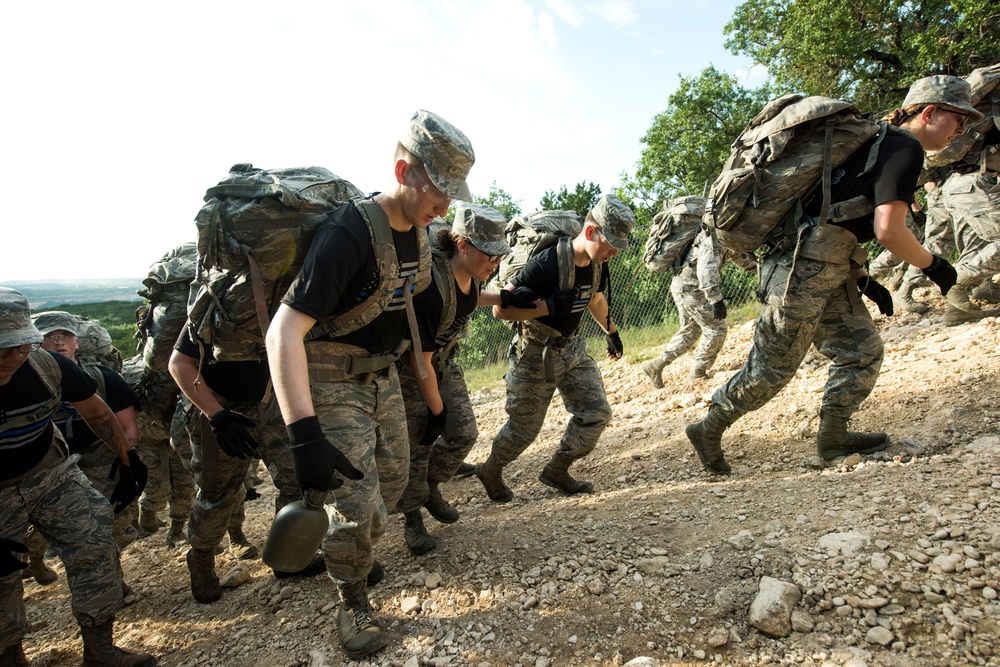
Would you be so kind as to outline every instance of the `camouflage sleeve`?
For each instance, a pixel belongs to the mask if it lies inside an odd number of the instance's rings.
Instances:
[[[715,303],[723,299],[719,286],[720,282],[720,270],[719,253],[710,236],[702,232],[698,241],[697,274],[700,289],[705,293],[709,303]]]

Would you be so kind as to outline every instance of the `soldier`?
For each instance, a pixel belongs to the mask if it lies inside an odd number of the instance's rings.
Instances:
[[[858,244],[876,238],[898,258],[920,268],[946,294],[954,283],[955,271],[948,262],[923,248],[905,225],[906,212],[917,185],[925,150],[940,150],[961,133],[969,116],[980,116],[970,104],[970,86],[965,80],[948,76],[931,76],[913,83],[901,107],[887,117],[890,123],[911,133],[890,132],[884,136],[873,170],[862,176],[874,137],[833,173],[832,202],[841,202],[863,193],[871,199],[875,213],[835,224],[816,225],[803,234],[798,248],[776,249],[766,257],[761,267],[759,297],[764,306],[756,324],[753,345],[744,367],[713,394],[709,412],[703,421],[687,426],[686,433],[703,465],[716,474],[729,474],[732,470],[722,453],[721,434],[742,415],[763,406],[789,382],[812,344],[832,361],[823,398],[817,442],[818,455],[827,460],[853,453],[871,454],[887,446],[888,435],[847,432],[847,422],[874,387],[883,356],[883,345],[867,308],[859,301],[858,282],[864,285],[863,293],[889,315],[892,311],[891,293],[868,277],[862,266],[868,255]],[[821,203],[815,199],[806,205],[806,215],[817,216]]]
[[[480,282],[487,280],[503,257],[512,251],[503,237],[506,221],[501,213],[487,206],[461,203],[456,207],[453,227],[438,230],[431,286],[414,298],[419,336],[425,362],[431,371],[426,379],[421,380],[415,351],[397,362],[401,388],[406,409],[410,451],[409,482],[395,508],[405,516],[405,542],[415,556],[436,548],[437,542],[424,527],[420,508],[424,506],[434,518],[443,523],[453,523],[459,520],[459,512],[442,498],[439,485],[451,479],[478,437],[478,429],[463,372],[454,357],[459,340],[467,329],[469,320],[476,306],[521,307],[534,308],[537,295],[524,291],[480,292]]]
[[[105,366],[90,362],[80,363],[80,342],[76,316],[60,311],[38,312],[33,318],[34,324],[43,333],[42,349],[62,354],[79,365],[97,381],[99,395],[115,414],[133,450],[137,452],[140,442],[137,405],[140,399],[119,373]],[[63,406],[53,419],[65,437],[71,452],[80,455],[79,466],[98,490],[110,499],[115,487],[114,473],[117,468],[117,457],[87,425],[69,404]],[[123,550],[138,537],[132,523],[135,516],[135,505],[129,505],[120,511],[116,511],[113,524],[113,534],[119,549]]]
[[[511,463],[533,442],[541,428],[553,394],[557,388],[568,411],[572,414],[559,446],[539,476],[540,481],[567,494],[592,493],[592,482],[575,480],[567,471],[573,462],[591,453],[612,415],[599,369],[586,350],[586,339],[577,333],[586,310],[606,333],[608,358],[616,360],[622,357],[623,346],[604,294],[608,288],[609,274],[603,265],[629,246],[627,238],[636,221],[631,210],[615,196],[604,195],[587,215],[582,229],[571,241],[574,276],[572,289],[558,290],[560,273],[558,243],[533,254],[520,272],[504,289],[528,288],[542,298],[536,309],[494,307],[494,317],[517,322],[517,335],[508,361],[506,410],[509,418],[494,438],[489,458],[476,467],[476,474],[493,502],[509,502],[514,496],[502,479],[503,468]]]
[[[291,456],[284,441],[284,428],[278,414],[277,405],[269,391],[269,368],[266,358],[259,361],[213,361],[210,348],[192,340],[189,328],[184,328],[169,361],[169,371],[190,404],[185,406],[186,428],[192,451],[191,467],[199,490],[191,514],[187,537],[191,546],[186,555],[193,597],[199,602],[210,603],[221,598],[221,585],[215,570],[215,548],[229,531],[232,555],[249,557],[237,546],[248,542],[242,531],[242,506],[245,496],[243,483],[251,462],[264,458],[277,490],[276,511],[302,497],[294,476]],[[317,574],[323,570],[320,563],[309,571],[294,573],[275,572],[277,577]]]
[[[386,641],[381,627],[371,618],[366,579],[373,565],[373,547],[384,532],[388,510],[394,507],[407,484],[409,459],[404,407],[395,362],[406,349],[406,323],[417,330],[411,295],[425,288],[430,282],[430,251],[425,227],[447,212],[452,199],[471,200],[466,179],[476,157],[464,133],[435,113],[417,110],[395,149],[393,188],[340,206],[317,230],[302,269],[284,297],[267,334],[267,349],[276,393],[288,431],[297,479],[302,488],[334,492],[334,518],[322,546],[329,575],[339,587],[338,636],[347,656],[358,658],[382,649]],[[423,350],[416,349],[423,378]],[[334,474],[335,470],[349,479],[346,484]]]
[[[726,322],[727,310],[720,288],[720,253],[717,242],[707,230],[702,230],[696,237],[694,242],[682,261],[682,267],[678,275],[672,278],[670,290],[678,312],[680,327],[661,353],[657,357],[642,364],[641,368],[656,388],[663,388],[662,371],[664,367],[693,347],[700,337],[700,342],[696,351],[694,364],[689,377],[693,380],[709,379],[708,372],[721,350],[727,334]]]
[[[39,530],[63,561],[72,596],[72,608],[83,635],[85,667],[145,667],[157,664],[153,655],[129,653],[113,645],[113,622],[123,598],[119,553],[111,534],[112,510],[107,499],[97,491],[69,456],[66,442],[51,421],[63,400],[69,402],[96,435],[117,453],[120,464],[118,482],[111,498],[117,510],[132,502],[142,490],[144,471],[113,412],[96,393],[96,381],[65,356],[38,349],[44,337],[31,321],[27,299],[16,290],[0,287],[0,412],[7,416],[0,424],[0,536],[6,549],[22,550],[11,542],[23,535],[29,521]],[[21,644],[27,628],[21,575],[12,570],[5,549],[0,560],[6,561],[0,572],[0,665],[28,666]]]
[[[926,209],[922,211],[923,225],[918,230],[914,230],[914,236],[919,239],[930,252],[940,257],[950,257],[955,249],[955,237],[952,219],[942,201],[941,190],[936,181],[929,181],[923,185],[926,195]],[[898,289],[893,293],[893,302],[895,307],[902,311],[923,314],[931,308],[925,303],[916,300],[913,293],[916,288],[926,283],[927,279],[919,268],[900,262],[903,271]],[[919,216],[915,212],[911,215],[919,221]],[[910,207],[920,207],[916,202]],[[886,251],[882,254],[894,257]],[[911,216],[907,216],[908,225]]]

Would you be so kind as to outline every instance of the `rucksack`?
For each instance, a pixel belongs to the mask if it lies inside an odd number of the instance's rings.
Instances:
[[[924,165],[928,170],[957,163],[979,167],[983,171],[995,173],[1000,172],[1000,146],[995,141],[990,145],[985,144],[986,135],[993,130],[1000,130],[1000,63],[977,69],[965,77],[971,87],[971,104],[983,114],[983,118],[965,127],[963,134],[953,139],[949,145],[940,151],[927,152]]]
[[[705,213],[707,198],[700,196],[686,196],[664,202],[664,210],[654,216],[646,243],[643,260],[646,267],[653,272],[663,272],[675,275],[680,272],[685,257],[701,228],[702,219]]]
[[[167,370],[168,362],[174,346],[187,320],[187,307],[189,288],[196,274],[197,246],[196,242],[188,242],[177,246],[150,266],[147,277],[143,281],[143,287],[136,292],[148,301],[136,310],[136,334],[142,353],[142,361],[152,370],[162,372]]]
[[[505,229],[508,244],[513,252],[504,257],[499,265],[496,281],[498,288],[503,288],[515,278],[531,256],[556,243],[559,269],[559,290],[572,289],[574,282],[574,271],[571,241],[582,230],[583,222],[575,211],[547,210],[533,213],[526,216],[516,216],[509,221]]]
[[[777,229],[795,229],[800,218],[802,203],[818,188],[822,188],[823,203],[818,222],[847,220],[873,210],[873,205],[856,198],[830,207],[829,195],[830,175],[872,137],[880,135],[870,154],[864,174],[873,167],[879,143],[889,127],[863,115],[850,103],[825,97],[790,94],[769,102],[732,144],[731,152],[722,172],[711,187],[704,222],[714,229],[721,246],[737,252],[753,252],[767,241],[771,232]]]
[[[265,356],[264,339],[271,319],[288,287],[300,268],[316,229],[339,205],[364,195],[357,187],[322,167],[306,167],[268,170],[255,168],[249,164],[237,164],[232,167],[228,176],[205,193],[205,204],[196,215],[198,269],[188,302],[188,321],[192,337],[211,347],[216,361],[259,360]]]

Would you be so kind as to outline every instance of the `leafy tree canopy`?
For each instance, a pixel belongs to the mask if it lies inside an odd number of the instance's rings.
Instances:
[[[579,182],[571,193],[564,184],[557,193],[551,190],[546,191],[540,200],[540,210],[570,210],[575,211],[583,217],[596,205],[602,194],[599,185],[588,182]]]
[[[849,99],[865,111],[883,112],[899,105],[911,81],[928,75],[941,73],[963,76],[976,68],[1000,62],[1000,13],[995,0],[744,0],[725,29],[727,48],[735,54],[746,54],[765,67],[778,86],[800,92]]]
[[[731,144],[753,117],[773,95],[770,86],[752,90],[744,89],[734,77],[709,66],[696,77],[681,77],[677,90],[669,97],[667,109],[654,117],[652,125],[641,140],[645,147],[638,162],[632,195],[653,202],[684,195],[702,194],[706,184],[714,181],[729,154]]]
[[[474,196],[474,202],[489,206],[499,211],[508,221],[522,212],[522,206],[523,200],[514,200],[511,195],[502,188],[498,187],[495,180],[490,185],[489,193],[486,197],[480,196]]]

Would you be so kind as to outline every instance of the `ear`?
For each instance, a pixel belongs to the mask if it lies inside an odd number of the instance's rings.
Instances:
[[[593,235],[597,229],[596,225],[590,223],[586,223],[584,229],[584,233],[586,241],[591,241]]]
[[[933,104],[929,104],[922,110],[919,116],[922,122],[926,125],[932,124],[931,118],[938,107]]]
[[[406,178],[411,167],[404,159],[401,158],[396,161],[394,171],[397,183],[401,185],[405,184]]]

